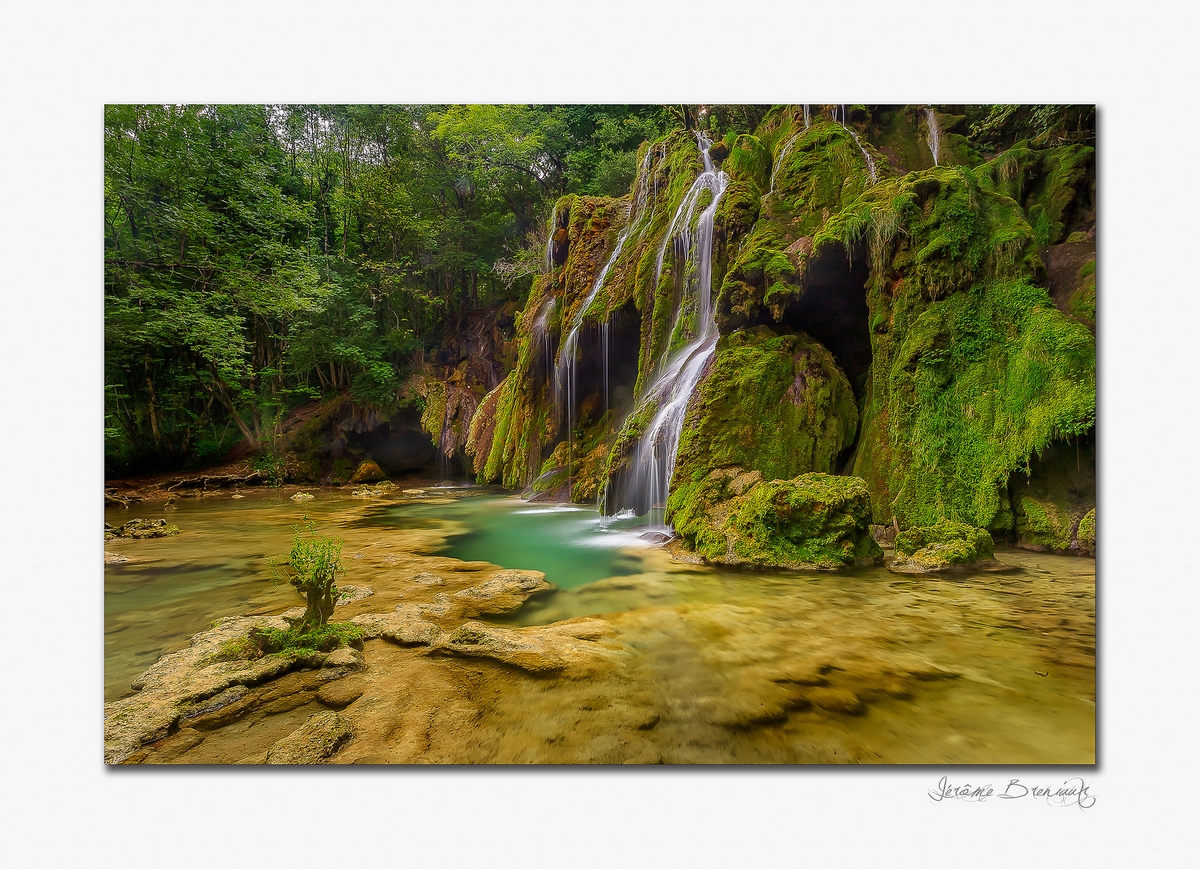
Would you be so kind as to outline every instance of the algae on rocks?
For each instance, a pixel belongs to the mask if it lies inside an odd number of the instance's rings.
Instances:
[[[718,564],[829,570],[876,562],[883,554],[870,531],[871,497],[862,479],[819,473],[803,474],[789,480],[763,480],[761,473],[730,466],[712,471],[704,481],[688,490],[689,497],[674,499],[673,522],[683,542],[706,562]]]
[[[921,574],[975,568],[994,570],[1003,566],[994,559],[993,541],[988,531],[964,523],[942,520],[929,526],[912,527],[897,534],[894,541],[894,557],[887,562],[888,569],[900,573],[916,573]]]

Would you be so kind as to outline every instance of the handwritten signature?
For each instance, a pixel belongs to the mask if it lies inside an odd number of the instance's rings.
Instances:
[[[1094,806],[1096,798],[1088,792],[1090,787],[1080,776],[1068,779],[1058,786],[1040,786],[1024,783],[1018,778],[1011,779],[1000,789],[990,783],[977,785],[966,784],[954,785],[943,775],[935,789],[929,791],[930,798],[936,802],[951,800],[970,802],[985,802],[993,798],[1002,800],[1025,799],[1029,798],[1043,800],[1049,805],[1062,806],[1076,806],[1082,810]]]

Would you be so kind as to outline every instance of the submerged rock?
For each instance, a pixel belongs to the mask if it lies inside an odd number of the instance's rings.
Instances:
[[[883,554],[870,532],[871,499],[864,482],[858,478],[819,474],[803,474],[790,480],[761,481],[761,475],[734,467],[714,470],[702,484],[692,488],[691,497],[677,508],[674,516],[675,528],[687,545],[708,563],[736,565],[743,564],[800,569],[834,569],[877,561]]]
[[[1011,568],[995,560],[992,538],[986,530],[958,522],[943,520],[933,525],[910,528],[895,536],[895,556],[886,563],[891,572],[910,574],[924,574],[958,570],[1002,570]]]
[[[118,553],[110,552],[106,550],[104,553],[104,565],[110,565],[126,563],[131,560],[128,556]]]
[[[291,500],[296,501],[305,501],[314,500],[315,496],[309,493],[303,492],[298,492],[291,496]]]
[[[350,726],[336,711],[326,711],[313,714],[307,722],[291,734],[278,741],[268,750],[265,762],[269,764],[306,764],[321,763],[333,755],[352,738],[353,732]]]
[[[502,572],[484,583],[461,590],[452,596],[455,601],[461,603],[466,615],[495,614],[509,612],[518,608],[532,595],[541,592],[552,590],[555,586],[545,581],[543,572],[511,570]]]
[[[164,537],[177,535],[181,532],[177,526],[168,524],[165,519],[133,519],[119,526],[115,526],[105,523],[105,541],[117,538],[140,539]]]

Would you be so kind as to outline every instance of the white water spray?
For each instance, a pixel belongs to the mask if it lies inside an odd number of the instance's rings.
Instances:
[[[660,275],[666,244],[674,243],[676,276],[684,281],[672,328],[672,336],[680,328],[683,309],[694,305],[697,333],[674,353],[665,352],[659,366],[660,372],[646,393],[641,406],[652,403],[658,408],[637,445],[626,477],[611,498],[606,495],[605,510],[615,513],[628,509],[643,513],[664,507],[688,403],[715,349],[718,337],[711,296],[714,215],[729,180],[726,174],[715,169],[708,153],[710,142],[702,132],[697,137],[704,163],[704,170],[680,203],[659,253],[656,278]],[[712,192],[712,199],[699,214],[694,231],[690,229],[701,193],[706,190]]]
[[[927,107],[924,112],[927,121],[929,142],[928,142],[934,162],[935,166],[939,165],[940,136],[935,115],[932,107]]]
[[[575,417],[577,365],[579,337],[586,313],[600,292],[609,271],[618,259],[627,240],[651,223],[656,202],[656,191],[653,187],[649,169],[652,156],[663,156],[666,148],[650,147],[644,156],[639,171],[639,179],[628,221],[619,236],[615,248],[598,275],[591,288],[572,320],[570,330],[562,341],[554,367],[555,410],[560,421],[564,413],[567,432],[569,461],[573,462],[573,429]],[[603,367],[604,391],[607,405],[608,382],[607,329],[602,329],[605,345]],[[651,210],[646,214],[645,207],[649,200]],[[602,326],[609,325],[606,319]]]

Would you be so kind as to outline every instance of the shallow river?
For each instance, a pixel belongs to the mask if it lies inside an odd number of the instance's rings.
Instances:
[[[579,616],[600,616],[615,627],[623,655],[621,667],[591,683],[500,678],[483,708],[477,698],[470,746],[457,751],[428,735],[416,754],[363,745],[355,759],[366,761],[464,759],[500,762],[656,762],[1095,763],[1095,561],[998,548],[997,558],[1020,567],[1017,572],[938,578],[900,577],[876,567],[838,574],[743,571],[681,564],[640,538],[637,520],[609,522],[583,507],[530,504],[508,495],[472,488],[426,491],[427,497],[360,499],[317,490],[317,500],[297,503],[275,490],[180,500],[172,511],[152,503],[106,512],[106,522],[164,516],[183,531],[173,538],[109,541],[104,548],[132,560],[105,568],[105,701],[130,694],[129,683],[145,668],[224,615],[277,614],[301,601],[289,586],[273,583],[268,557],[288,552],[292,525],[308,515],[324,532],[344,537],[345,583],[371,586],[377,595],[355,604],[353,612],[385,611],[409,594],[413,575],[425,570],[467,575],[500,567],[540,570],[558,590],[534,597],[512,615],[489,619],[507,625],[542,625]],[[183,761],[218,762],[237,758],[201,749]],[[774,693],[801,685],[804,703],[789,706]]]

